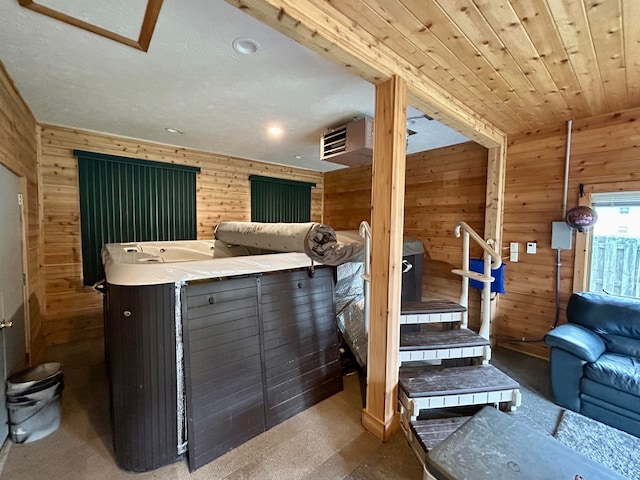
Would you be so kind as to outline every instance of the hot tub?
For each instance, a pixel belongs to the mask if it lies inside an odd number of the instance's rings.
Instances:
[[[242,443],[342,389],[338,339],[333,294],[334,268],[314,264],[305,253],[254,254],[246,247],[231,246],[213,241],[149,242],[105,245],[102,253],[106,276],[105,297],[105,340],[110,389],[115,457],[122,469],[138,471],[152,470],[187,455],[190,468],[194,470]]]
[[[102,252],[102,259],[107,283],[114,285],[153,285],[211,278],[222,278],[234,276],[309,267],[314,264],[306,254],[297,252],[288,253],[252,254],[252,250],[243,246],[232,246],[218,240],[187,240],[185,241],[122,243],[106,244]]]

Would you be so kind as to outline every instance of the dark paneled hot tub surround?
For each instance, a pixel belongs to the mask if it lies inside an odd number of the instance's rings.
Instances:
[[[157,285],[131,286],[107,285],[105,304],[105,349],[109,380],[114,451],[118,463],[122,468],[135,471],[148,471],[178,459],[176,346],[175,323],[175,284],[162,284]]]
[[[184,375],[189,467],[193,470],[314,404],[342,390],[342,382],[333,294],[334,278],[332,268],[318,268],[311,277],[308,269],[192,282],[183,285],[180,293],[184,364]],[[116,459],[122,468],[140,471],[157,468],[178,458],[177,410],[175,303],[175,283],[152,286],[128,287],[108,286],[105,313],[107,356],[110,378]]]
[[[283,272],[218,281],[188,284],[183,294],[185,365],[189,442],[188,453],[190,469],[194,470],[268,429],[341,390],[342,382],[333,299],[333,269],[322,268],[311,278],[307,271]]]

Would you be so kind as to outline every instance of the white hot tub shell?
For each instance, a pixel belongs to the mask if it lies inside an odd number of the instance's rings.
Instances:
[[[308,267],[315,263],[304,253],[297,252],[287,253],[253,254],[247,247],[228,245],[218,240],[187,240],[183,241],[159,242],[115,243],[104,245],[102,252],[102,258],[107,284],[129,286],[138,285],[153,285],[182,282],[210,278],[222,278],[241,275],[278,271]]]

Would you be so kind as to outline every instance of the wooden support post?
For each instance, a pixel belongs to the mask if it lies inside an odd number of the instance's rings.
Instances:
[[[372,237],[370,326],[368,338],[367,403],[362,415],[363,426],[382,441],[387,441],[400,426],[397,399],[399,340],[399,324],[401,297],[401,283],[406,151],[406,86],[403,79],[394,75],[390,80],[376,87],[376,96],[372,180]]]
[[[500,254],[503,221],[505,176],[506,164],[506,143],[488,150],[487,179],[486,198],[485,221],[484,233],[485,239],[490,238],[496,241],[496,251]]]
[[[488,149],[487,179],[486,196],[485,221],[484,233],[485,239],[492,239],[496,242],[494,248],[498,254],[502,255],[502,238],[504,203],[504,195],[506,168],[506,141],[503,141],[501,145]],[[499,304],[499,296],[497,296],[491,301],[492,308],[490,322],[492,326],[498,314]],[[491,327],[489,334],[490,339],[493,330]]]

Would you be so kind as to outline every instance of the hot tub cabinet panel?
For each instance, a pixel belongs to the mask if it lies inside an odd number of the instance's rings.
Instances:
[[[115,458],[122,468],[135,471],[149,471],[176,460],[179,456],[177,452],[176,340],[175,333],[175,297],[173,283],[159,285],[133,287],[127,286],[107,285],[105,329],[106,357],[110,381],[111,408]]]
[[[184,450],[181,427],[186,422],[187,452],[190,469],[194,470],[277,424],[341,390],[342,383],[333,295],[333,268],[318,268],[312,278],[308,269],[236,277],[146,286],[127,286],[107,285],[105,304],[105,335],[111,391],[112,417],[116,458],[121,468],[138,471],[152,470],[177,459]],[[187,414],[183,416],[178,394],[183,379]],[[184,354],[183,364],[179,360],[182,350]]]
[[[337,334],[333,298],[333,278],[331,269],[322,269],[312,279],[304,272],[284,273],[268,275],[262,279],[261,296],[263,334],[265,349],[266,417],[268,429],[327,397],[342,390],[341,368],[338,357]]]
[[[183,304],[186,384],[189,442],[189,466],[194,470],[268,429],[343,389],[339,362],[338,341],[333,302],[333,274],[331,268],[318,269],[312,278],[307,271],[284,272],[226,280],[191,284],[184,287]]]
[[[258,311],[258,277],[252,277],[191,284],[183,288],[183,333],[185,349],[185,370],[188,428],[188,454],[190,469],[194,470],[264,431],[264,409],[260,334]]]

